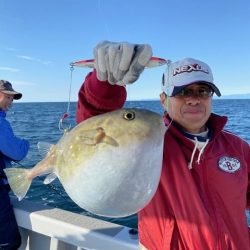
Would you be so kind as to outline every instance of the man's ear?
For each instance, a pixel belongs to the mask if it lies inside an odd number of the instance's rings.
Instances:
[[[165,107],[167,99],[167,95],[163,92],[160,94],[160,99],[161,105],[165,110]]]
[[[167,96],[163,91],[160,95],[160,101],[162,106],[165,111],[167,111],[168,107],[168,103]]]
[[[164,104],[166,97],[166,95],[163,91],[160,95],[160,101],[163,106],[163,102]]]

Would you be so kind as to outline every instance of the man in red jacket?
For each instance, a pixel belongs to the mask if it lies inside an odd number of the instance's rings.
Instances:
[[[203,62],[190,58],[186,58],[177,62],[168,64],[162,87],[161,102],[166,111],[164,115],[164,120],[168,129],[165,136],[161,179],[157,191],[150,203],[138,213],[139,240],[141,249],[156,250],[175,250],[179,249],[200,250],[224,249],[239,250],[246,250],[250,249],[248,228],[245,214],[245,210],[250,204],[248,189],[249,184],[248,175],[250,171],[250,149],[249,144],[235,135],[223,129],[228,118],[211,113],[212,97],[214,93],[220,96],[220,92],[214,83],[212,72],[209,66]],[[95,47],[94,51],[96,63],[93,72],[89,73],[79,92],[79,97],[77,111],[77,123],[94,115],[121,108],[126,100],[126,90],[125,85],[136,81],[149,61],[152,55],[152,51],[150,45],[144,45],[125,43],[102,42]]]

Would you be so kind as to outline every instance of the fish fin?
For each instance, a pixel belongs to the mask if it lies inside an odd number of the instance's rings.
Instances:
[[[82,132],[79,136],[79,138],[84,144],[89,145],[96,145],[96,139],[95,139],[98,134],[97,130],[96,129],[92,129],[90,130],[86,130]]]
[[[106,135],[103,139],[103,141],[102,142],[116,147],[119,146],[118,142],[115,140],[110,136]]]
[[[81,140],[82,140],[84,144],[89,145],[96,145],[100,143],[106,143],[113,146],[118,146],[118,143],[110,136],[106,135],[105,130],[101,127],[97,127],[97,128],[90,130],[85,131],[79,136]]]
[[[43,157],[47,156],[47,155],[50,151],[54,145],[46,142],[38,142],[37,145],[40,155]]]
[[[63,155],[64,154],[64,150],[60,149],[57,149],[57,154]]]
[[[8,179],[9,184],[12,190],[17,197],[20,202],[25,196],[30,187],[31,183],[32,180],[29,180],[28,175],[27,175],[29,171],[28,169],[20,168],[5,168],[4,171]]]
[[[58,176],[54,173],[52,173],[48,175],[43,182],[43,183],[47,185],[48,184],[55,180],[57,177]]]

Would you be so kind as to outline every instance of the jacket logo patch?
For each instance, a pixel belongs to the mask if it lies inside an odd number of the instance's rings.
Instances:
[[[219,168],[224,171],[229,173],[233,173],[239,170],[241,166],[240,161],[238,159],[226,156],[224,156],[220,158],[218,164]]]

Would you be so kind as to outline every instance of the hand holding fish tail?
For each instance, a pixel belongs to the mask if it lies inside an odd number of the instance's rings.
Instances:
[[[150,45],[146,44],[134,44],[125,42],[121,42],[117,43],[107,41],[103,41],[98,44],[94,49],[95,62],[95,66],[97,73],[97,78],[101,81],[107,81],[113,85],[115,84],[123,86],[134,82],[137,80],[152,56],[152,49]]]

